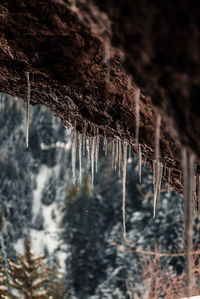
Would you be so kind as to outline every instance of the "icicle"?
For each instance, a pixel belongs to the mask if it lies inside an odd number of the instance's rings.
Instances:
[[[172,169],[168,168],[168,181],[167,192],[170,193],[170,186],[171,174],[171,170]]]
[[[114,168],[115,154],[115,141],[113,138],[112,145],[112,170]]]
[[[119,141],[117,138],[116,143],[116,148],[115,159],[114,168],[116,171],[117,164],[119,160]]]
[[[160,188],[162,177],[162,163],[157,161],[155,161],[155,174],[154,178],[155,182],[154,187],[154,201],[153,214],[153,218],[155,218],[156,214],[156,207],[157,201],[159,198],[160,194],[159,191],[160,193]]]
[[[26,148],[30,147],[29,146],[29,128],[30,114],[29,107],[30,109],[30,104],[31,90],[31,86],[30,81],[29,72],[27,72],[27,99],[26,114]]]
[[[94,166],[95,150],[95,137],[91,137],[91,183],[93,187],[94,184]]]
[[[90,136],[86,137],[86,144],[87,158],[87,165],[89,168],[90,162],[90,137],[88,137]]]
[[[128,143],[124,142],[122,148],[122,159],[121,163],[122,167],[122,210],[123,228],[123,239],[126,240],[126,225],[125,208],[126,190],[126,174],[127,156],[127,144]]]
[[[72,133],[71,131],[72,137],[72,180],[74,187],[76,184],[76,156],[77,140],[76,141],[77,137],[76,129],[72,128]]]
[[[118,152],[119,152],[118,157],[118,161],[119,173],[119,177],[120,175],[121,162],[122,158],[122,144],[120,140],[119,139],[118,145],[119,147]]]
[[[106,156],[107,154],[107,139],[105,135],[104,137],[104,142],[103,149],[105,153]]]
[[[159,161],[160,153],[160,130],[161,118],[160,114],[158,114],[156,120],[155,136],[155,158],[157,162]]]
[[[160,208],[160,192],[162,179],[163,173],[163,164],[160,162],[159,161],[160,165],[159,179],[158,186],[158,205]]]
[[[138,87],[135,91],[135,111],[136,127],[135,135],[136,145],[136,151],[138,154],[139,147],[138,149],[139,140],[139,136],[140,120],[140,90]]]
[[[155,178],[154,190],[154,205],[153,214],[153,218],[155,218],[156,210],[156,204],[159,197],[159,187],[161,183],[160,181],[161,171],[161,163],[159,162],[160,154],[160,130],[161,118],[160,114],[158,114],[156,120],[155,137],[155,170],[154,174]]]
[[[128,144],[128,160],[131,159],[131,146],[132,145]]]
[[[141,146],[139,143],[139,155],[138,162],[139,166],[138,164],[139,170],[139,183],[141,183],[142,171],[142,157]]]
[[[192,206],[193,200],[192,201],[193,196],[194,178],[194,155],[187,152],[185,148],[182,151],[182,157],[183,173],[184,195],[184,215],[185,225],[186,249],[186,291],[187,297],[190,297],[192,293],[192,257],[191,253],[192,249],[192,238],[193,228],[192,224],[193,216],[193,210]]]
[[[86,136],[84,132],[82,136],[82,155],[85,156],[86,140]]]
[[[99,144],[100,140],[99,135],[99,130],[97,126],[96,130],[95,145],[95,169],[97,173],[98,167],[98,163],[99,149]]]
[[[156,160],[153,160],[153,188],[155,194],[155,185],[156,171]]]
[[[79,143],[79,182],[81,186],[82,180],[82,136],[80,133],[78,137]]]

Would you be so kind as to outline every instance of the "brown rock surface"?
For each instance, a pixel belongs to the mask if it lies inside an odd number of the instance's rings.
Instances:
[[[154,146],[155,122],[158,112],[162,114],[161,137],[160,143],[161,151],[161,160],[171,172],[170,184],[177,192],[182,193],[182,182],[180,182],[180,149],[183,144],[199,158],[200,138],[200,125],[198,104],[200,92],[200,31],[199,6],[192,5],[185,1],[176,1],[172,3],[161,1],[133,1],[129,0],[107,1],[94,1],[100,7],[94,6],[92,1],[77,0],[77,7],[61,0],[56,1],[44,0],[31,1],[27,0],[9,0],[0,2],[0,91],[27,100],[27,72],[30,72],[31,86],[31,104],[42,104],[48,107],[55,115],[61,119],[64,125],[76,126],[77,130],[92,135],[98,126],[100,134],[125,140],[133,146],[135,142],[135,83],[130,84],[130,74],[141,90],[140,108],[141,114],[139,141],[144,155],[151,167],[154,156]],[[164,180],[168,181],[168,171]]]

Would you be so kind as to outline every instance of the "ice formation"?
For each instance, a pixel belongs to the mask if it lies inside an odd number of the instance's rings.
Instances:
[[[72,182],[75,187],[76,184],[76,156],[77,140],[77,134],[76,129],[72,128],[72,133],[71,131],[72,137]]]
[[[125,208],[126,190],[126,175],[127,157],[127,144],[125,141],[122,146],[122,158],[121,162],[122,168],[122,210],[123,228],[123,239],[126,240],[126,225]]]
[[[79,182],[81,186],[82,180],[82,145],[83,141],[82,138],[82,134],[79,133],[78,137],[79,145],[78,143],[79,155]]]
[[[184,214],[186,245],[186,288],[187,296],[189,297],[191,296],[192,288],[192,257],[191,253],[192,249],[192,245],[193,223],[193,203],[194,181],[194,164],[195,158],[193,154],[188,152],[183,147],[182,152],[182,158],[183,176],[184,198]]]
[[[31,92],[31,88],[30,79],[29,72],[27,72],[27,99],[26,114],[26,146],[28,149],[29,145],[29,127],[30,117],[30,113],[29,108],[30,110],[30,102]]]

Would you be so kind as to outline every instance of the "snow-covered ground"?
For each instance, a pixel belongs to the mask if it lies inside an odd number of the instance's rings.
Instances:
[[[32,224],[34,224],[40,212],[44,219],[43,226],[43,230],[34,229],[32,226],[29,230],[32,243],[32,250],[36,256],[43,254],[47,250],[50,256],[57,257],[60,263],[60,264],[64,269],[64,262],[66,258],[66,254],[61,250],[56,250],[61,246],[61,242],[59,238],[60,227],[61,217],[60,213],[58,209],[57,202],[54,201],[51,205],[43,205],[41,198],[43,189],[47,180],[52,172],[52,168],[48,168],[46,165],[42,165],[36,179],[37,186],[33,193],[33,199],[32,214],[33,212]],[[20,238],[14,246],[16,252],[24,254],[24,238]],[[54,169],[55,173],[58,174],[58,169]]]

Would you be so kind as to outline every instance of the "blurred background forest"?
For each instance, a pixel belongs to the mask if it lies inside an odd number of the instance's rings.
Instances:
[[[82,185],[72,186],[71,153],[71,134],[70,129],[64,127],[60,120],[56,119],[49,110],[39,105],[30,108],[30,124],[29,149],[25,148],[25,103],[17,99],[4,94],[0,94],[0,228],[0,248],[4,267],[7,267],[7,259],[17,262],[15,253],[25,254],[25,241],[30,238],[34,255],[44,254],[48,265],[53,267],[55,262],[61,265],[66,298],[92,299],[109,298],[166,298],[167,288],[157,290],[155,279],[150,280],[153,272],[156,276],[158,268],[163,270],[167,277],[175,277],[183,274],[184,260],[183,254],[184,248],[184,232],[182,199],[173,191],[168,192],[167,187],[162,183],[160,201],[156,214],[157,218],[153,219],[153,195],[152,174],[147,165],[142,164],[142,183],[138,184],[138,158],[132,153],[128,160],[127,169],[126,215],[127,243],[122,240],[121,185],[121,179],[117,171],[112,168],[111,140],[108,140],[108,155],[103,152],[103,139],[100,144],[98,171],[95,175],[94,186],[91,185],[91,171],[87,159],[83,157]],[[193,242],[196,250],[199,242],[199,221],[196,217],[194,224],[194,231]],[[167,254],[162,257],[153,255],[155,251]],[[168,280],[159,274],[159,279]],[[78,176],[78,157],[77,159],[77,178]],[[153,287],[153,294],[148,292]],[[60,298],[56,295],[52,298]]]

